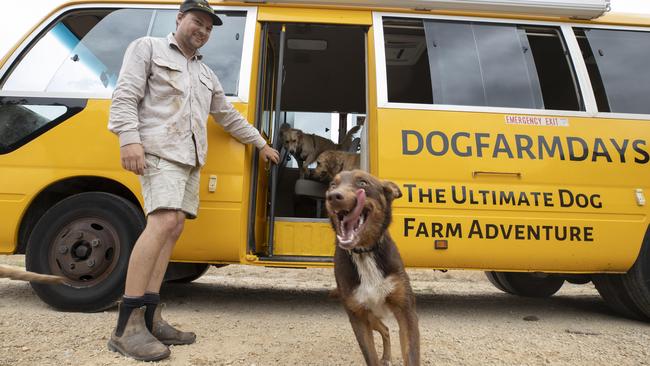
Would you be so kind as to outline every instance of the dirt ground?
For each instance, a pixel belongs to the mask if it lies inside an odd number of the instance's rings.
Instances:
[[[457,271],[445,273],[428,270],[408,270],[417,296],[423,365],[650,365],[650,328],[647,324],[618,317],[607,308],[592,285],[565,285],[554,297],[547,299],[520,298],[502,293],[491,285],[480,272]],[[203,277],[191,284],[166,285],[161,294],[166,305],[166,318],[179,328],[195,331],[199,337],[195,345],[172,347],[172,356],[159,364],[169,365],[363,365],[363,360],[344,312],[338,301],[328,298],[328,291],[334,287],[333,269],[276,269],[248,266],[233,265],[222,268],[213,268]],[[107,350],[106,342],[116,320],[116,310],[89,314],[56,312],[42,302],[27,283],[0,279],[0,365],[135,365],[142,364]],[[390,318],[387,323],[391,331],[393,365],[402,364],[396,322]],[[23,256],[0,256],[1,264],[24,265]],[[378,335],[375,343],[382,348]]]

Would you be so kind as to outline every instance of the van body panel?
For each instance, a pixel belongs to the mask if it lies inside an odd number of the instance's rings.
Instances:
[[[278,255],[293,256],[333,256],[335,247],[334,244],[334,233],[329,222],[295,222],[278,220],[276,222],[274,254]]]
[[[366,8],[259,4],[257,10],[249,102],[233,104],[251,122],[255,117],[261,22],[277,22],[367,25],[367,150],[369,172],[398,183],[404,196],[396,201],[391,232],[401,250],[407,266],[417,267],[588,273],[593,272],[625,272],[635,261],[648,224],[648,208],[637,201],[636,190],[648,192],[647,165],[634,162],[644,157],[632,147],[633,141],[650,136],[646,121],[602,116],[594,117],[585,112],[570,113],[535,111],[521,113],[397,108],[389,102],[378,107],[378,71],[375,48],[376,29],[373,25],[373,10]],[[138,178],[120,168],[116,137],[106,130],[110,100],[90,99],[83,111],[9,154],[0,155],[0,176],[21,178],[0,181],[0,253],[15,253],[20,223],[30,203],[45,187],[69,177],[94,176],[115,180],[130,189],[142,203]],[[266,262],[254,260],[247,247],[249,195],[254,149],[233,139],[209,117],[208,126],[209,146],[207,162],[201,174],[199,219],[188,221],[171,258],[178,262],[241,263],[290,266],[328,266],[322,263]],[[326,256],[333,250],[333,235],[325,235],[329,224],[317,223],[287,225],[279,222],[278,239],[280,254]],[[257,252],[264,252],[267,232],[266,211],[268,177],[261,162],[257,182],[254,234]],[[526,136],[534,141],[554,142],[557,137],[563,144],[565,160],[558,156],[539,158],[534,150],[519,152],[513,145],[527,141]],[[571,21],[571,24],[646,26],[649,18],[609,15],[592,21]],[[567,121],[567,126],[533,126],[507,123],[508,117],[552,116]],[[554,18],[481,13],[440,12],[467,17],[549,21],[558,26],[565,24]],[[546,234],[545,226],[558,227],[577,228],[572,240],[528,239]],[[173,1],[119,1],[125,6],[177,5]],[[375,9],[400,14],[433,14],[402,9]],[[447,239],[448,250],[434,249],[435,241]],[[216,191],[208,191],[209,176],[216,176]],[[64,4],[45,19],[74,3],[103,5],[89,1]],[[629,145],[623,154],[616,151],[626,139]],[[590,151],[583,158],[580,148],[585,141]],[[225,3],[218,6],[247,6],[251,3]],[[491,194],[507,204],[491,203]],[[477,157],[477,144],[488,144]],[[18,46],[2,58],[3,66]],[[311,238],[299,249],[300,238]],[[456,135],[456,153],[450,145]],[[567,143],[574,147],[573,161]],[[497,140],[502,145],[494,157]]]
[[[0,205],[0,215],[6,218],[0,226],[0,252],[13,253],[16,249],[20,221],[30,202],[44,189],[53,183],[74,177],[85,176],[103,177],[119,182],[130,190],[142,201],[138,177],[121,168],[117,138],[106,129],[110,100],[90,100],[81,112],[53,128],[9,154],[0,155],[0,170],[5,177],[18,176],[19,180],[0,180],[0,195],[7,204]],[[208,124],[208,138],[209,150],[206,164],[201,172],[200,215],[195,222],[189,221],[174,251],[172,258],[180,260],[216,260],[239,261],[239,245],[242,241],[239,225],[246,225],[241,220],[242,205],[245,188],[245,165],[246,148],[231,137],[210,117]],[[210,175],[217,175],[217,188],[215,192],[208,192],[208,182]],[[247,104],[233,103],[235,107],[246,117]],[[224,223],[225,230],[214,222]]]
[[[507,124],[507,114],[378,109],[379,176],[398,182],[404,196],[394,202],[394,222],[391,229],[408,265],[503,270],[563,272],[624,272],[634,263],[647,227],[648,207],[637,204],[635,189],[649,189],[643,178],[646,166],[635,162],[641,155],[630,148],[623,154],[616,152],[612,140],[616,141],[619,147],[649,133],[639,133],[649,128],[642,121],[598,120],[568,116],[566,126],[535,126]],[[540,156],[539,141],[562,143],[563,160],[558,146],[552,158],[544,148]],[[449,250],[434,250],[434,240],[448,240]],[[533,146],[528,152],[518,149],[530,140]],[[593,153],[606,145],[609,155]],[[583,142],[589,147],[587,153],[576,146]],[[573,154],[567,144],[567,137],[572,137]],[[626,232],[625,240],[621,241],[621,232]],[[603,145],[593,143],[603,139]]]
[[[258,11],[258,21],[269,22],[295,22],[306,23],[329,24],[343,24],[372,25],[372,16],[370,11],[364,10],[344,10],[322,9],[296,8],[270,7],[260,7]]]

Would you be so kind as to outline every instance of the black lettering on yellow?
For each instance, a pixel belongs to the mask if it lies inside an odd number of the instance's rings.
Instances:
[[[427,198],[428,198],[428,203],[431,203],[432,201],[432,189],[430,188],[426,188],[428,189],[424,190],[421,188],[419,188],[419,202],[422,203],[423,203],[424,199]]]
[[[520,192],[519,199],[517,203],[518,206],[527,205],[525,206],[530,206],[530,203],[527,196],[525,192]]]
[[[479,238],[483,238],[483,235],[482,230],[480,224],[478,220],[473,220],[469,231],[468,238],[471,238],[475,236],[478,236]]]
[[[584,161],[589,154],[589,149],[587,143],[581,138],[577,137],[573,137],[569,136],[571,137],[567,137],[567,141],[570,161]],[[580,147],[582,152],[579,156],[574,148],[574,143],[577,143]]]
[[[593,227],[585,227],[584,230],[584,241],[588,241],[592,242],[594,240],[593,237]]]
[[[498,134],[496,139],[495,146],[494,148],[492,157],[494,158],[498,158],[499,153],[506,153],[511,160],[513,158],[513,154],[511,150],[505,135],[501,134]]]
[[[452,186],[451,191],[452,189],[452,201],[457,204],[461,204],[465,203],[466,199],[466,187],[461,185],[459,194],[462,196],[458,197],[456,193],[457,191],[456,186]]]
[[[411,218],[405,217],[404,220],[404,237],[408,237],[409,235],[409,231],[415,228],[411,225],[415,220],[415,218]]]
[[[485,227],[485,239],[494,239],[498,237],[499,235],[499,230],[497,225],[493,224],[486,224]]]
[[[628,139],[624,139],[622,145],[619,145],[615,138],[611,138],[610,141],[616,150],[619,154],[620,161],[621,163],[625,163],[626,161],[625,154],[629,141]]]
[[[470,133],[466,132],[458,132],[453,135],[452,134],[451,142],[451,146],[452,150],[457,156],[464,157],[468,157],[472,156],[472,149],[470,145],[468,144],[463,152],[460,150],[458,144],[458,140],[460,137],[464,137],[468,138],[470,137]]]
[[[449,149],[449,141],[446,134],[440,131],[432,131],[427,135],[426,139],[426,143],[427,149],[431,155],[436,156],[442,156],[446,155]],[[440,138],[441,145],[439,150],[434,150],[433,138],[436,136]]]
[[[560,138],[557,136],[553,136],[551,146],[549,146],[544,136],[538,136],[538,156],[540,160],[544,159],[544,153],[545,151],[549,158],[553,158],[557,152],[559,154],[560,160],[565,160],[564,150],[563,149]]]
[[[551,192],[545,192],[543,193],[544,201],[544,205],[548,207],[553,207],[554,205],[552,200],[553,196]]]
[[[531,150],[533,143],[533,141],[531,137],[527,135],[516,134],[515,136],[517,155],[519,159],[523,159],[523,153],[525,152],[531,160],[535,160],[536,158]]]
[[[501,191],[500,194],[500,205],[509,205],[507,204],[514,205],[515,203],[515,196],[513,191],[507,191],[509,192]]]
[[[416,186],[415,184],[403,184],[404,187],[407,188],[407,194],[408,200],[409,202],[413,202],[413,198],[412,196],[413,192],[413,188],[417,187]]]
[[[429,236],[427,230],[425,223],[421,222],[420,222],[417,230],[416,237],[418,237],[422,236],[427,237]]]
[[[483,138],[489,138],[490,134],[488,133],[476,133],[475,136],[476,145],[477,153],[477,157],[482,157],[483,155],[483,149],[489,147],[489,144],[483,142]]]
[[[436,200],[437,203],[446,203],[445,194],[445,189],[442,189],[440,188],[435,190]]]
[[[633,149],[640,155],[641,155],[641,158],[635,158],[635,162],[640,164],[644,164],[648,163],[649,160],[650,162],[650,155],[646,150],[641,147],[646,144],[646,140],[634,140],[632,144]]]
[[[402,130],[402,155],[415,155],[420,154],[423,148],[423,138],[421,134],[417,131],[411,130]],[[412,139],[409,139],[409,135],[415,137],[416,143],[414,148],[409,148],[409,141],[412,141]]]
[[[608,162],[612,162],[612,159],[602,139],[600,138],[596,138],[594,143],[594,147],[592,156],[592,160],[593,162],[597,161],[598,156],[599,157],[605,157]]]

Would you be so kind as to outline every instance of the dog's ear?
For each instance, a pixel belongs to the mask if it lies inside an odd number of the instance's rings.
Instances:
[[[385,196],[390,202],[394,199],[399,198],[403,195],[400,189],[396,184],[391,181],[383,181],[382,184]]]

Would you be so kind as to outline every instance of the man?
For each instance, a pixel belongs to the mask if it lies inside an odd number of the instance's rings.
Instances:
[[[140,176],[147,218],[146,228],[136,242],[129,263],[124,296],[120,304],[117,325],[108,343],[108,348],[138,360],[150,361],[164,359],[171,353],[166,345],[189,344],[195,342],[195,333],[178,331],[160,317],[159,292],[172,250],[183,229],[184,220],[195,218],[198,210],[199,170],[205,161],[207,146],[206,122],[209,112],[232,135],[242,142],[255,144],[265,161],[279,162],[279,155],[241,115],[228,103],[217,76],[201,61],[202,55],[197,51],[208,41],[213,25],[223,24],[205,0],[187,0],[182,3],[176,19],[177,31],[164,38],[145,37],[134,41],[127,50],[112,101],[109,125],[109,129],[119,136],[122,167]]]

